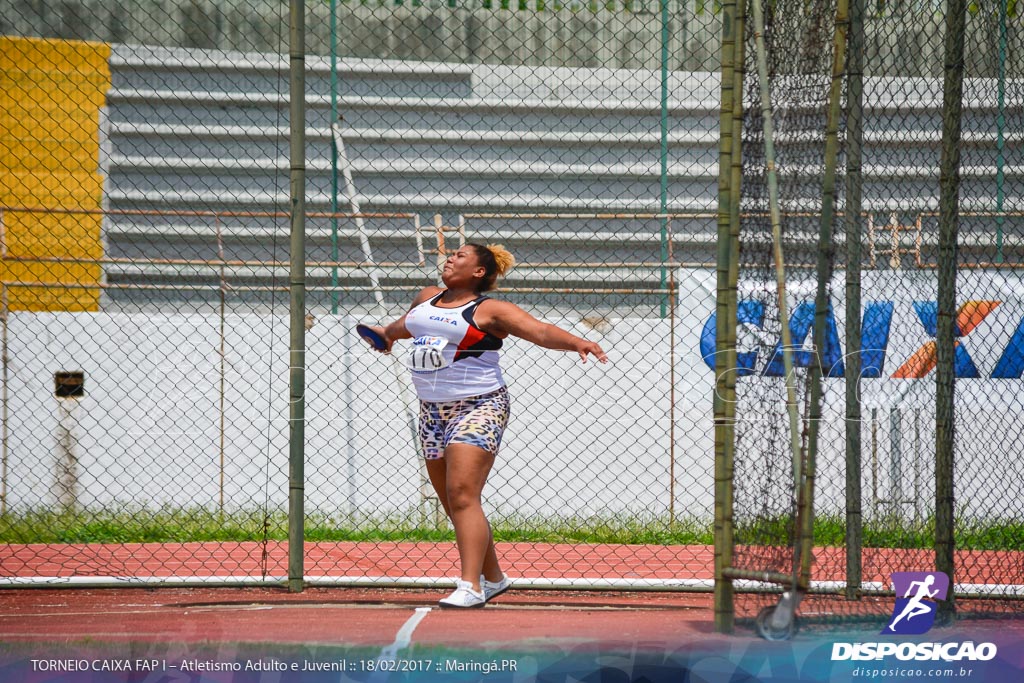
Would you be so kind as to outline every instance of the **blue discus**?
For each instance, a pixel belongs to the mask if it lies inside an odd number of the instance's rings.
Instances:
[[[384,337],[368,326],[363,324],[356,325],[356,331],[361,338],[365,340],[375,349],[379,351],[385,351],[387,348],[387,343]]]

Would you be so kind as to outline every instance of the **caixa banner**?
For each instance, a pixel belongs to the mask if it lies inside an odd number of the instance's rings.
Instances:
[[[864,405],[930,405],[934,398],[938,319],[937,274],[933,269],[863,271],[861,293],[860,392]],[[954,318],[956,340],[954,363],[959,398],[976,397],[980,403],[968,400],[961,405],[968,410],[975,407],[1019,409],[1020,384],[1024,371],[1024,284],[1017,273],[994,270],[959,271],[957,278],[957,301]],[[761,382],[783,377],[782,346],[774,281],[757,285],[741,282],[738,293],[737,354],[736,372],[740,382]],[[706,370],[713,372],[716,341],[715,275],[707,271],[688,270],[680,273],[680,306],[706,311],[695,342]],[[845,298],[845,272],[837,271],[832,282],[822,359],[827,378],[845,379],[852,349],[846,349]],[[814,311],[814,282],[802,282],[787,289],[794,366],[804,369],[811,364]],[[706,301],[696,305],[696,297],[707,297]]]

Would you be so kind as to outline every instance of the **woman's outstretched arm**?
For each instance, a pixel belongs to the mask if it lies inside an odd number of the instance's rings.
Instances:
[[[489,300],[480,305],[476,317],[477,325],[486,331],[502,337],[509,335],[518,337],[542,347],[554,350],[575,351],[585,363],[589,354],[603,363],[608,362],[607,355],[597,343],[579,337],[552,324],[540,321],[516,305],[503,301]]]

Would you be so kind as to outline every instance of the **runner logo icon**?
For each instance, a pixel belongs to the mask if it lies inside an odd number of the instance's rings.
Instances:
[[[895,572],[891,576],[896,599],[892,617],[881,633],[886,634],[915,635],[923,634],[930,630],[934,623],[937,609],[936,601],[946,599],[949,587],[949,578],[943,572]]]

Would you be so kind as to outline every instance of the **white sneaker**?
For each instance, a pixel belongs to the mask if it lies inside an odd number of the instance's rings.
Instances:
[[[511,585],[507,575],[503,575],[501,580],[497,582],[487,581],[481,574],[480,583],[486,602],[499,596],[509,589]]]
[[[439,600],[439,606],[443,608],[483,608],[487,602],[483,592],[474,591],[470,582],[458,580],[456,584],[456,589],[451,595],[446,598]]]

